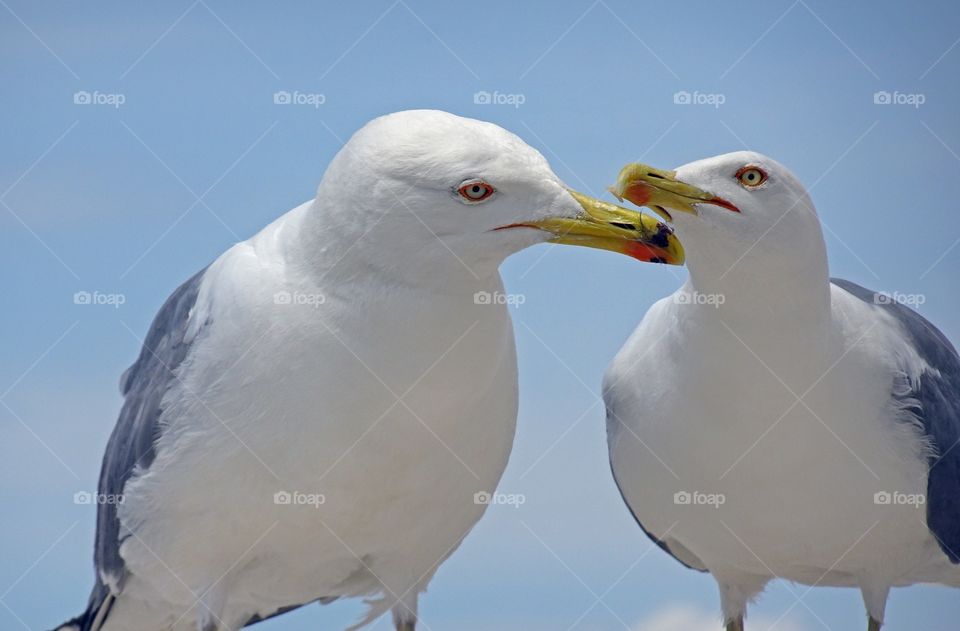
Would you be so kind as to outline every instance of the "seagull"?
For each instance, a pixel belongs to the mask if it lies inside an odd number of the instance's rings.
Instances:
[[[364,597],[370,608],[358,628],[391,610],[396,630],[413,631],[417,620],[417,600],[438,568],[482,516],[507,463],[515,431],[518,392],[514,338],[498,266],[508,255],[541,242],[566,243],[620,252],[644,261],[681,263],[684,251],[669,227],[653,218],[567,189],[540,153],[501,127],[435,110],[398,112],[375,119],[358,131],[332,160],[313,199],[287,212],[248,240],[236,244],[173,292],[154,319],[136,362],[121,376],[123,406],[103,459],[99,484],[95,560],[96,581],[85,612],[57,628],[61,631],[232,631],[312,603]]]
[[[944,334],[905,304],[911,301],[829,276],[825,245],[816,209],[800,181],[776,161],[754,152],[737,152],[693,162],[670,172],[635,163],[625,166],[611,190],[615,195],[651,208],[670,221],[687,249],[688,280],[676,293],[655,303],[610,365],[604,379],[609,454],[613,476],[623,498],[642,530],[659,546],[686,567],[710,573],[717,582],[726,631],[742,631],[747,604],[775,577],[809,585],[857,587],[861,591],[871,631],[881,628],[889,588],[923,582],[960,586],[960,360]]]

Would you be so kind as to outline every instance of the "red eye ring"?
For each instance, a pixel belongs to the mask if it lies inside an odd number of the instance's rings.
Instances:
[[[493,195],[496,192],[493,186],[482,180],[473,179],[465,181],[458,187],[457,192],[464,201],[468,203],[476,203],[484,201]]]
[[[735,177],[741,185],[747,188],[754,188],[758,187],[767,181],[768,175],[765,170],[755,165],[745,165],[736,172]]]

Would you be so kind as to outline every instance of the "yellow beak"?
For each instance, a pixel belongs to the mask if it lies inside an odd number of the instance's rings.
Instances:
[[[647,206],[669,221],[673,220],[668,210],[697,214],[696,204],[706,203],[720,206],[735,212],[740,212],[738,208],[729,202],[708,192],[678,180],[676,172],[658,169],[641,163],[631,163],[622,168],[615,184],[609,190],[620,200],[626,199],[639,206]]]
[[[521,227],[536,228],[556,235],[548,242],[583,246],[621,253],[642,261],[679,265],[683,264],[685,257],[683,248],[670,227],[652,217],[574,191],[568,190],[584,211],[576,217],[550,217],[540,220],[502,226],[496,230]]]

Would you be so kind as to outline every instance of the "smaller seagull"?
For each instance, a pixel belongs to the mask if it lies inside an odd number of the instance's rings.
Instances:
[[[363,597],[371,607],[360,626],[391,610],[397,630],[414,631],[419,598],[436,571],[480,519],[506,465],[514,437],[517,409],[517,376],[513,334],[498,267],[511,254],[541,242],[567,243],[621,252],[642,260],[682,263],[683,249],[667,227],[653,218],[568,190],[541,154],[499,126],[434,110],[397,112],[371,121],[353,136],[330,163],[314,198],[281,216],[249,240],[234,245],[173,293],[154,320],[138,358],[120,380],[125,400],[102,462],[99,494],[115,500],[98,503],[94,584],[86,610],[57,631],[233,631],[311,603]]]
[[[655,303],[609,368],[604,381],[609,451],[614,479],[639,525],[654,542],[687,567],[710,572],[718,584],[726,630],[742,631],[747,604],[775,577],[810,585],[859,587],[865,604],[869,631],[880,629],[890,588],[924,582],[960,585],[960,357],[940,330],[892,296],[829,277],[825,244],[815,207],[798,179],[776,161],[753,152],[738,152],[690,163],[671,172],[633,163],[622,170],[612,191],[619,197],[652,208],[671,221],[687,248],[689,279],[675,294]]]

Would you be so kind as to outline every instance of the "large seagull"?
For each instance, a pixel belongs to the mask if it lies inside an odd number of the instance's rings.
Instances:
[[[397,630],[412,631],[417,620],[417,596],[486,510],[482,498],[497,486],[512,447],[517,411],[517,380],[514,341],[498,267],[508,255],[540,242],[568,243],[622,252],[644,261],[682,263],[683,251],[668,227],[652,218],[566,189],[541,154],[498,126],[437,111],[408,111],[377,118],[358,131],[331,162],[313,199],[289,211],[249,240],[236,244],[175,291],[154,320],[137,361],[120,379],[125,401],[102,462],[95,552],[96,580],[86,612],[58,628],[62,631],[232,631],[309,603],[363,596],[371,605],[362,625],[391,610]]]
[[[923,582],[960,586],[960,358],[943,333],[892,295],[870,291],[849,281],[830,279],[821,227],[814,205],[799,181],[775,160],[752,152],[739,152],[694,162],[669,172],[634,163],[622,169],[613,193],[671,218],[688,251],[689,280],[674,295],[655,303],[609,368],[604,384],[611,469],[625,501],[645,533],[683,565],[712,574],[719,586],[723,617],[728,631],[742,631],[746,606],[774,576],[810,585],[851,586],[861,590],[871,631],[881,628],[889,588]]]

